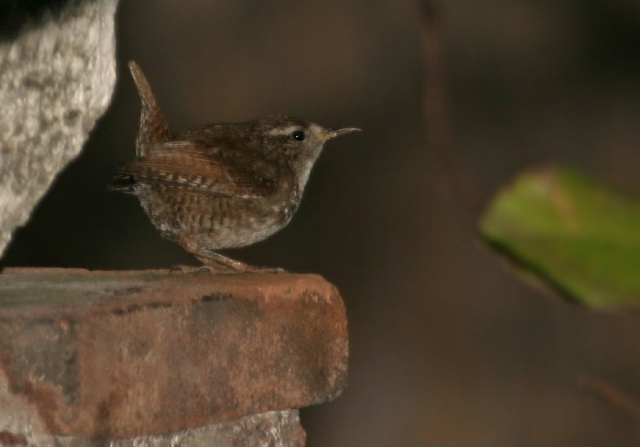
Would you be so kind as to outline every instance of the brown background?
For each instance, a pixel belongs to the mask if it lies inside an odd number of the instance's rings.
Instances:
[[[628,416],[577,388],[577,377],[586,372],[598,374],[640,397],[640,323],[637,315],[598,315],[546,296],[518,282],[476,241],[475,221],[495,190],[525,167],[552,161],[570,164],[619,187],[640,191],[640,4],[631,0],[444,0],[435,3],[443,33],[451,140],[447,147],[428,144],[424,123],[424,77],[421,34],[424,8],[418,1],[312,0],[269,2],[229,0],[183,1],[122,0],[118,13],[119,81],[111,109],[99,123],[80,158],[67,169],[37,209],[30,224],[17,233],[4,261],[7,265],[73,266],[97,269],[142,269],[194,262],[180,248],[159,238],[135,199],[104,190],[114,165],[132,157],[138,112],[138,100],[124,62],[135,58],[147,73],[174,130],[204,122],[241,120],[275,112],[290,112],[326,125],[355,125],[365,131],[331,142],[314,170],[301,208],[289,227],[262,244],[227,253],[248,262],[322,274],[341,289],[350,315],[351,351],[350,388],[337,402],[302,412],[310,446],[632,446],[637,440],[636,428]],[[434,83],[428,84],[431,94],[440,92]]]

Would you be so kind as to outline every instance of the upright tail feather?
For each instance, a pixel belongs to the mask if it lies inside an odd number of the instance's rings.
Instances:
[[[156,97],[152,90],[150,85],[141,69],[135,61],[129,61],[129,67],[141,100],[141,104],[140,125],[136,140],[136,154],[138,158],[144,157],[150,148],[160,143],[163,143],[171,139],[171,132],[167,122],[160,108]]]

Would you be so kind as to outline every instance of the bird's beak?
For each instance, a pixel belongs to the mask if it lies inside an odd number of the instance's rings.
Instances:
[[[318,140],[325,141],[331,139],[340,135],[356,131],[362,131],[358,128],[346,127],[348,128],[339,128],[337,129],[333,128],[329,128],[324,131],[317,136]]]

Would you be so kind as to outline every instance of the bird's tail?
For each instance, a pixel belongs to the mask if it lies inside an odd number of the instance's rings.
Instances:
[[[160,143],[163,143],[171,139],[171,132],[167,122],[161,110],[156,97],[146,77],[141,69],[135,61],[130,61],[129,66],[133,79],[138,91],[141,101],[141,109],[139,129],[136,140],[136,154],[138,158],[144,157],[150,148]]]

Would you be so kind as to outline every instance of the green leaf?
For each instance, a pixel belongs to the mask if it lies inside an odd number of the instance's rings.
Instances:
[[[481,235],[492,247],[516,263],[525,275],[552,286],[563,294],[587,305],[598,308],[640,307],[640,198],[612,190],[570,169],[550,167],[523,173],[499,193],[480,222]]]

